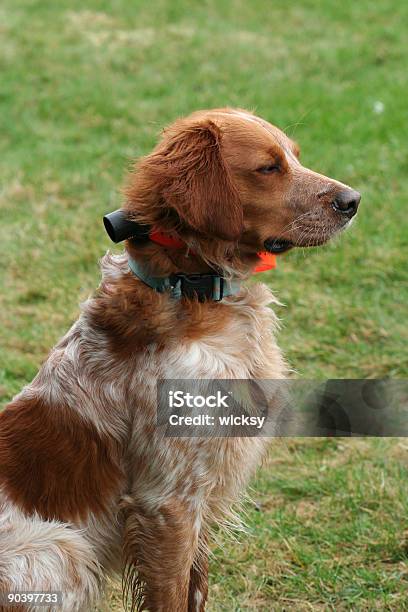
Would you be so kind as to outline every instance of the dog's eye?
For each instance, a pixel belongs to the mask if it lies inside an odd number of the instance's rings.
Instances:
[[[258,172],[262,174],[270,174],[275,173],[280,171],[280,165],[275,163],[276,164],[271,164],[258,168],[257,171]]]

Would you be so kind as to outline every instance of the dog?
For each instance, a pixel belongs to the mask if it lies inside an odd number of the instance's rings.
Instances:
[[[269,305],[275,301],[268,288],[260,283],[242,284],[256,268],[260,251],[281,252],[297,247],[320,246],[349,225],[359,206],[360,194],[342,183],[301,166],[298,147],[287,135],[266,121],[245,110],[224,108],[196,112],[165,129],[154,151],[138,162],[124,189],[124,211],[129,219],[153,228],[163,240],[127,241],[123,255],[108,254],[101,260],[102,282],[94,295],[83,304],[80,317],[52,351],[34,379],[0,413],[0,592],[31,591],[61,591],[63,612],[91,610],[101,596],[106,575],[122,572],[129,608],[171,612],[204,611],[207,598],[208,542],[213,524],[222,522],[238,499],[265,452],[267,440],[261,437],[189,438],[165,437],[156,426],[156,386],[158,379],[284,379],[289,370],[275,340],[276,318]],[[214,287],[191,287],[191,277],[223,282],[223,291],[214,296]]]

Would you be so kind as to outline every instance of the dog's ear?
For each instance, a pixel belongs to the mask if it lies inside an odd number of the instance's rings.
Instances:
[[[237,240],[242,233],[243,225],[243,210],[237,190],[233,183],[229,170],[224,160],[220,142],[221,136],[219,128],[211,121],[203,121],[194,125],[187,125],[182,122],[175,124],[165,131],[163,139],[153,153],[142,160],[138,170],[135,183],[132,190],[134,196],[138,184],[149,184],[156,196],[155,209],[159,206],[175,210],[184,224],[200,232],[231,241]]]

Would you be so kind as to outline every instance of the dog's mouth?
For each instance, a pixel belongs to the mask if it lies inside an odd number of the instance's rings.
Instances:
[[[287,240],[271,237],[264,241],[264,246],[265,250],[271,253],[275,254],[279,254],[287,251],[295,246],[292,242]]]
[[[321,246],[327,243],[332,237],[334,233],[330,235],[319,236],[313,237],[309,237],[306,241],[298,242],[280,238],[271,237],[264,241],[264,246],[265,250],[271,253],[276,254],[280,254],[285,252],[293,248],[300,247],[304,248]],[[340,231],[344,229],[343,226]]]

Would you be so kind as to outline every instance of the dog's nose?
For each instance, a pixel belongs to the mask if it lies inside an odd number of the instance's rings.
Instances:
[[[333,209],[338,212],[350,218],[352,218],[356,214],[361,197],[360,193],[354,190],[350,189],[344,189],[338,193],[332,203]]]

